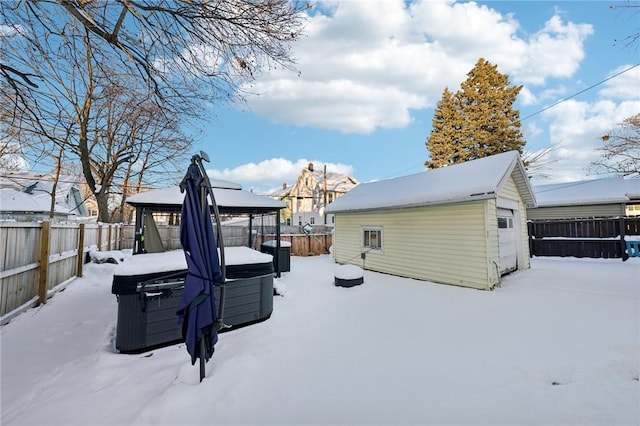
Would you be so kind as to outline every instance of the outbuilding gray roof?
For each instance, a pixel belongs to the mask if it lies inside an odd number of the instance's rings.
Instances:
[[[601,179],[588,180],[542,185],[537,185],[533,187],[537,202],[537,207],[546,207],[576,205],[609,204],[614,203],[626,203],[634,200],[640,203],[640,179],[606,178]]]

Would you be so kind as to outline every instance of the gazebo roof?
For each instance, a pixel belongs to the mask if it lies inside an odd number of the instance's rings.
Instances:
[[[250,192],[242,190],[240,185],[224,181],[212,180],[213,191],[220,213],[225,214],[260,214],[273,212],[287,207],[284,202]],[[145,208],[160,211],[180,211],[184,197],[184,193],[181,193],[179,186],[166,187],[168,188],[159,189],[137,194],[132,196],[127,199],[127,203],[137,208]]]

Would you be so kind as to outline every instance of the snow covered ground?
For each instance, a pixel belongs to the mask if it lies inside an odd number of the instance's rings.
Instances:
[[[287,294],[275,298],[273,316],[265,322],[222,334],[204,381],[198,384],[198,366],[192,366],[183,344],[134,355],[121,355],[114,350],[117,303],[110,290],[114,264],[87,264],[84,277],[76,280],[45,305],[25,312],[1,329],[1,425],[232,425],[374,424],[497,425],[636,425],[640,424],[640,330],[640,258],[627,261],[562,258],[533,258],[531,270],[506,276],[501,287],[491,292],[441,285],[364,271],[364,285],[344,289],[333,285],[334,264],[329,256],[291,258],[291,271],[277,281]]]

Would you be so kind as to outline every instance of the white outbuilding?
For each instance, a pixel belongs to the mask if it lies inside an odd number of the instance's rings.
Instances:
[[[527,207],[535,207],[536,201],[523,164],[517,151],[511,151],[460,164],[393,179],[362,184],[327,206],[327,212],[335,215],[333,254],[336,263],[360,265],[366,269],[406,277],[480,289],[490,289],[498,284],[501,276],[512,271],[530,268],[526,219]]]

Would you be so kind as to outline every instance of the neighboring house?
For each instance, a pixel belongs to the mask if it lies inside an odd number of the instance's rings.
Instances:
[[[53,191],[54,180],[50,174],[39,174],[27,172],[16,172],[3,175],[0,181],[0,187],[13,189],[33,196],[37,198],[45,200],[43,205],[47,205],[45,211],[50,211],[51,195]],[[67,215],[78,217],[86,217],[88,214],[80,188],[76,178],[72,176],[59,176],[56,188],[55,200],[56,210],[65,211]],[[5,212],[11,206],[2,206]]]
[[[302,171],[296,182],[285,195],[279,198],[287,203],[291,214],[291,222],[287,225],[303,225],[307,223],[314,225],[333,225],[334,219],[332,215],[325,215],[325,207],[330,203],[339,198],[359,184],[353,177],[339,173],[326,171],[326,168],[322,170],[315,170],[313,163],[309,163],[308,167]],[[287,189],[283,187],[283,191]]]
[[[516,150],[481,159],[394,179],[362,184],[328,206],[327,212],[335,215],[333,254],[336,262],[363,265],[366,269],[401,276],[480,289],[491,289],[499,283],[500,276],[510,271],[530,268],[526,220],[526,207],[535,205],[535,198],[521,160]]]
[[[640,216],[640,179],[604,178],[602,179],[581,181],[542,185],[537,185],[533,187],[538,206],[527,209],[527,216],[529,220],[562,219],[631,216]]]
[[[11,188],[2,188],[0,191],[0,220],[9,220],[31,222],[51,219],[50,215],[51,205],[51,198],[48,196],[37,195],[31,194]],[[65,221],[73,218],[74,216],[66,206],[56,204],[54,210],[53,221]]]
[[[98,216],[98,205],[93,196],[90,197],[84,200],[84,204],[87,212],[87,217],[92,220],[97,220]]]
[[[282,188],[275,191],[271,195],[272,198],[285,202],[287,207],[281,211],[281,220],[287,225],[292,225],[292,212],[293,200],[290,194],[292,187],[288,186],[287,183],[283,183]]]

